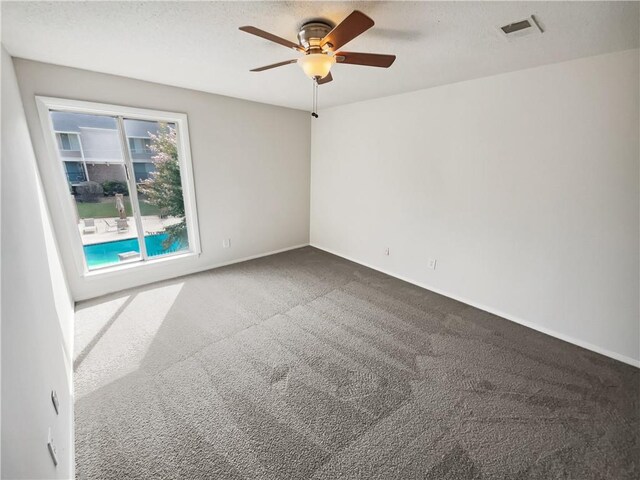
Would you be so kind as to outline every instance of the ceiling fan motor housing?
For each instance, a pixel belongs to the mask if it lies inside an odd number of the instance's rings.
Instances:
[[[323,47],[320,43],[323,38],[331,31],[333,27],[327,23],[318,21],[314,21],[303,24],[297,36],[300,44],[305,49],[307,53],[323,53]],[[327,44],[324,48],[331,48],[331,44]]]

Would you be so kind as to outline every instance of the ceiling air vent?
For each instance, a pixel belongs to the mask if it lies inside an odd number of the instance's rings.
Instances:
[[[543,32],[539,24],[533,15],[528,18],[505,25],[498,28],[499,33],[505,38],[509,39],[519,38],[525,36],[540,34]]]

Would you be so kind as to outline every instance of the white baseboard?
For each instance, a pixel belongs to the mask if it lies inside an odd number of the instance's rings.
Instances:
[[[516,317],[499,310],[442,290],[381,268],[340,253],[331,249],[320,246],[314,243],[309,243],[312,247],[316,248],[388,275],[455,300],[522,325],[548,335],[589,350],[606,356],[633,366],[640,369],[640,361],[624,355],[573,337]]]
[[[280,253],[305,247],[311,245],[308,243],[301,244],[287,247],[281,249],[275,250],[241,258],[219,263],[212,264],[199,268],[187,274],[198,273],[204,271],[218,268],[231,265],[272,255]]]

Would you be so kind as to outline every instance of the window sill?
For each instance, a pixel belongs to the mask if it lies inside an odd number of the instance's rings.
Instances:
[[[82,275],[83,278],[89,279],[93,279],[113,276],[123,272],[128,272],[134,270],[142,269],[142,270],[156,266],[188,259],[192,257],[198,257],[201,252],[187,252],[182,254],[172,255],[160,258],[144,261],[132,262],[120,265],[111,266],[89,271],[85,271]]]

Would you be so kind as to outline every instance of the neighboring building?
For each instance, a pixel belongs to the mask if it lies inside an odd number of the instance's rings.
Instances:
[[[52,112],[51,116],[58,146],[59,155],[64,164],[67,179],[72,186],[88,180],[100,183],[109,180],[125,181],[124,164],[115,120],[111,117],[61,112]],[[150,134],[157,134],[161,124],[152,122],[126,119],[125,126],[136,182],[147,179],[154,170],[154,165],[151,159],[152,155]]]

